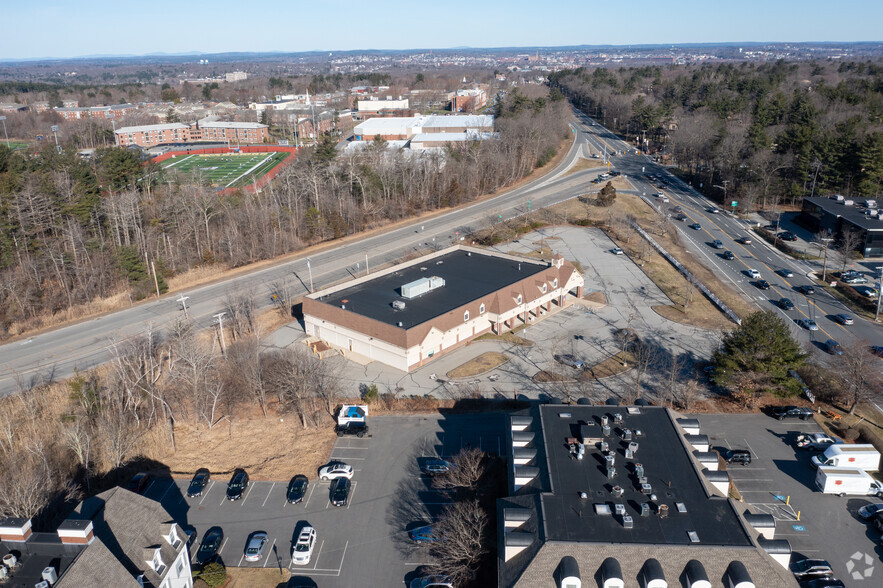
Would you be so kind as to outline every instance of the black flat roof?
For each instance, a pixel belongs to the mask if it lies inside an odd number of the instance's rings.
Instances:
[[[855,204],[847,206],[833,198],[823,197],[806,197],[804,200],[819,207],[825,212],[832,215],[841,217],[854,225],[866,230],[873,231],[883,231],[883,220],[879,220],[871,217],[865,214],[866,207],[861,206],[865,203],[866,199],[862,198],[858,199],[852,199]],[[879,202],[883,205],[883,199]]]
[[[401,322],[403,328],[411,328],[547,269],[549,265],[543,262],[518,261],[481,253],[459,250],[445,254],[316,299],[321,302],[339,307],[343,304],[348,311],[394,326]],[[412,299],[401,297],[401,286],[419,279],[440,276],[445,282],[444,286]],[[396,299],[405,302],[405,309],[397,310],[391,306]]]
[[[709,498],[677,431],[664,408],[658,407],[638,407],[640,414],[631,414],[626,407],[554,405],[540,406],[543,425],[543,439],[548,460],[550,491],[540,494],[547,540],[616,543],[693,544],[688,532],[695,532],[700,545],[752,546],[752,542],[727,498],[713,496]],[[609,416],[611,435],[606,438],[615,455],[616,478],[608,479],[606,465],[598,444],[586,443],[584,459],[572,459],[565,439],[580,436],[582,424],[586,424],[586,437],[602,438],[601,416]],[[605,504],[614,512],[616,503],[624,505],[626,513],[632,517],[634,528],[624,528],[621,516],[596,514],[595,504]],[[655,502],[636,487],[634,463],[642,463],[646,478],[656,496]],[[630,429],[639,448],[632,459],[625,459],[625,451],[629,443],[621,438],[624,428]],[[651,501],[651,514],[645,518],[640,515],[640,504]],[[656,505],[668,506],[668,517],[658,516]],[[620,499],[612,495],[613,486],[621,487],[624,493]],[[623,424],[613,424],[615,412],[623,416]],[[680,512],[676,503],[683,503],[687,512]],[[569,417],[560,417],[560,413],[569,413]],[[580,497],[581,492],[588,494],[586,499]]]
[[[13,587],[26,586],[30,587],[43,580],[42,573],[45,568],[54,567],[59,578],[65,573],[74,560],[83,549],[84,545],[63,545],[56,533],[33,533],[26,543],[0,542],[0,558],[13,551],[19,561],[19,566],[11,575],[12,582],[5,585]]]

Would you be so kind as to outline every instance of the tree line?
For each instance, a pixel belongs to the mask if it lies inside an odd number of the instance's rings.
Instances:
[[[132,152],[115,148],[99,149],[91,160],[82,160],[72,153],[45,149],[34,156],[0,148],[0,337],[51,322],[53,316],[98,299],[122,295],[136,299],[165,288],[165,279],[201,266],[236,267],[294,251],[310,244],[339,237],[427,211],[461,204],[517,181],[551,158],[567,134],[567,102],[513,92],[499,105],[497,123],[498,139],[463,143],[439,152],[392,151],[381,141],[355,152],[338,152],[331,137],[325,137],[316,148],[303,150],[292,164],[259,194],[239,193],[226,197],[197,178],[179,176],[148,163],[146,169]]]
[[[848,196],[879,197],[883,181],[883,66],[878,62],[790,63],[779,61],[765,64],[713,64],[685,66],[566,70],[550,75],[550,83],[586,113],[599,118],[604,125],[654,153],[670,156],[683,173],[719,200],[736,200],[747,209],[775,207],[779,202],[797,205],[802,197],[838,193]],[[727,187],[725,191],[713,188],[716,184]]]

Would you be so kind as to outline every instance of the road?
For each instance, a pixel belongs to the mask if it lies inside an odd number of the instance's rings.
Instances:
[[[597,153],[626,150],[631,147],[580,113],[571,128],[576,138],[561,163],[549,173],[515,189],[460,208],[320,250],[315,253],[184,292],[188,314],[200,328],[211,328],[216,314],[224,310],[225,300],[232,292],[252,292],[259,309],[271,306],[271,284],[288,281],[293,298],[306,293],[311,282],[316,289],[400,259],[415,251],[452,245],[462,236],[502,216],[505,220],[526,213],[529,202],[532,211],[585,193],[587,181],[597,175],[597,169],[566,174],[581,159]],[[851,333],[866,341],[879,340],[879,330],[872,324],[857,318],[855,326],[843,328],[826,317],[846,310],[826,294],[804,297],[790,291],[793,284],[810,283],[803,275],[811,269],[757,243],[744,246],[733,241],[746,230],[739,220],[722,214],[712,215],[705,210],[713,205],[642,155],[625,155],[612,158],[613,166],[630,177],[640,193],[645,191],[649,201],[656,191],[642,176],[643,169],[668,176],[670,205],[680,205],[690,220],[702,223],[701,233],[678,226],[690,245],[690,250],[761,308],[775,308],[766,299],[790,297],[798,307],[788,318],[811,317],[819,323],[821,331],[807,334],[818,342],[831,337],[845,342]],[[184,316],[178,292],[83,322],[62,327],[0,346],[0,394],[7,394],[47,379],[59,379],[106,362],[113,343],[152,330],[162,332]],[[751,267],[758,269],[774,288],[766,292],[756,289],[740,271]],[[720,239],[738,258],[726,263],[703,240]],[[794,271],[795,279],[781,278],[772,272],[787,267]]]
[[[720,205],[712,202],[644,155],[628,154],[633,148],[584,115],[578,115],[592,136],[588,141],[601,149],[628,153],[611,158],[617,170],[627,175],[639,194],[665,214],[675,218],[679,208],[687,218],[683,221],[674,221],[687,249],[716,273],[718,277],[761,310],[774,310],[792,325],[792,331],[801,341],[809,341],[814,348],[821,350],[826,340],[833,339],[843,344],[857,340],[879,345],[882,339],[879,325],[856,316],[839,301],[826,292],[817,289],[815,294],[806,296],[795,289],[812,283],[807,275],[822,268],[787,257],[750,231],[750,226],[745,221],[718,209]],[[756,269],[771,287],[762,291],[757,285],[758,279],[748,278],[748,269]],[[832,318],[841,312],[854,317],[855,325],[843,326]],[[797,325],[796,320],[812,319],[819,327],[819,331],[809,331]],[[796,307],[787,312],[774,303],[783,298],[789,298]],[[662,189],[646,178],[647,173],[663,178],[666,185]],[[724,251],[731,251],[736,258],[728,261],[723,258]],[[665,203],[654,195],[661,191],[670,201]],[[715,249],[711,244],[716,240],[722,241],[723,249]],[[736,241],[747,236],[752,242],[747,244]],[[699,223],[700,229],[688,228],[692,223]],[[785,277],[789,271],[794,276]]]

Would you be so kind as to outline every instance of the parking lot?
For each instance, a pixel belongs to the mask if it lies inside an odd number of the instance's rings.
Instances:
[[[729,449],[748,449],[752,455],[752,462],[749,466],[729,465],[729,472],[744,500],[754,511],[772,514],[777,519],[776,538],[789,539],[793,550],[792,561],[805,557],[827,559],[838,577],[848,586],[879,586],[883,568],[880,562],[883,551],[878,545],[879,534],[855,515],[862,506],[879,500],[868,497],[840,497],[819,493],[814,484],[816,471],[809,463],[812,452],[795,449],[795,437],[800,433],[821,432],[821,428],[813,421],[790,420],[780,421],[765,415],[701,415],[694,416],[699,419],[702,433],[709,435],[712,448],[722,453]],[[874,562],[869,567],[864,556],[869,555]],[[874,568],[870,575],[866,575],[869,568]],[[852,575],[858,571],[860,579]]]
[[[161,502],[180,524],[194,527],[198,533],[197,545],[209,527],[220,526],[225,534],[219,557],[228,566],[290,568],[294,577],[311,579],[320,586],[329,588],[360,585],[369,577],[375,586],[394,586],[410,580],[419,566],[429,563],[423,550],[415,548],[406,535],[408,530],[429,522],[438,515],[449,501],[445,494],[432,489],[431,480],[419,472],[420,457],[450,457],[466,447],[475,447],[496,455],[502,450],[503,414],[457,415],[445,416],[434,414],[423,416],[382,416],[369,418],[370,434],[364,438],[342,437],[334,445],[330,458],[350,463],[355,471],[347,507],[333,507],[329,500],[330,483],[318,480],[317,472],[294,472],[308,475],[310,483],[304,502],[296,505],[288,504],[285,495],[290,476],[275,482],[251,482],[242,498],[234,503],[226,499],[227,476],[213,478],[200,498],[186,498],[188,480],[155,479],[146,490],[145,495]],[[299,528],[307,524],[317,529],[317,541],[309,566],[291,566],[291,549]],[[260,562],[244,562],[243,552],[248,535],[257,530],[267,531],[270,540]]]

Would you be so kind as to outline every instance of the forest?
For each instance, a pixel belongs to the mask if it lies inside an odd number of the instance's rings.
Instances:
[[[99,149],[91,159],[80,159],[71,148],[57,154],[53,146],[34,155],[0,148],[0,339],[78,315],[76,309],[97,300],[118,297],[135,300],[165,289],[165,280],[197,268],[227,269],[289,253],[318,242],[351,234],[427,211],[461,204],[515,182],[550,160],[568,133],[569,110],[566,101],[538,87],[533,95],[513,90],[496,106],[498,139],[468,143],[439,152],[419,154],[390,150],[380,141],[356,153],[341,153],[335,149],[336,138],[326,136],[316,147],[302,150],[294,163],[259,194],[219,195],[215,189],[164,174],[149,162],[144,167],[134,153],[116,148]]]
[[[799,206],[802,197],[838,193],[850,197],[879,197],[883,183],[883,66],[878,62],[829,62],[791,63],[780,61],[762,64],[717,64],[589,70],[584,68],[556,72],[549,77],[552,88],[562,93],[576,106],[650,152],[676,165],[693,183],[718,200],[737,200],[741,208],[770,210],[779,205]]]

